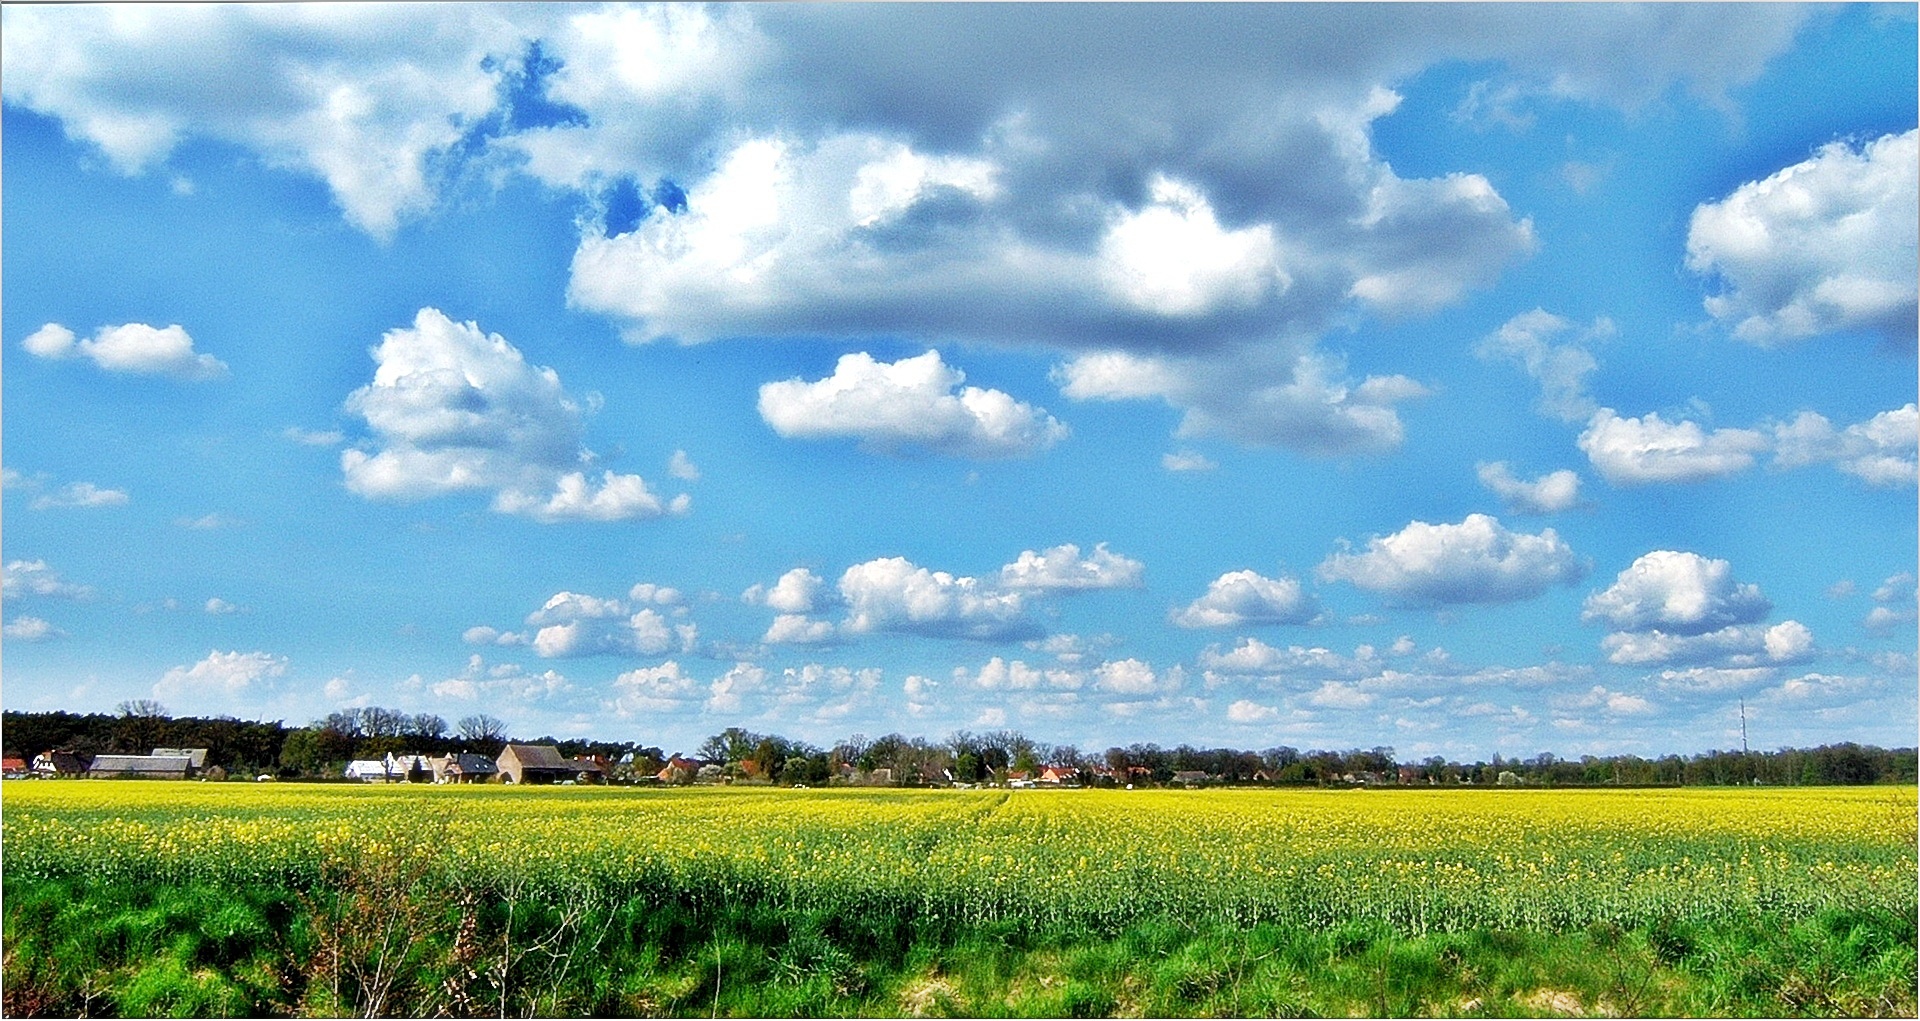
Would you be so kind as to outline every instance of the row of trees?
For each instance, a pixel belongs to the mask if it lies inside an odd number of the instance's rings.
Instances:
[[[1274,747],[1263,751],[1135,744],[1094,753],[1069,745],[1048,745],[1014,731],[957,732],[941,741],[895,733],[872,739],[856,734],[827,747],[735,727],[710,736],[694,756],[736,780],[818,785],[840,774],[844,767],[906,785],[945,782],[980,783],[1051,765],[1087,770],[1098,765],[1135,782],[1168,783],[1177,772],[1200,772],[1221,783],[1328,784],[1355,778],[1426,785],[1521,783],[1554,786],[1611,785],[1805,785],[1915,783],[1920,756],[1914,748],[1886,749],[1849,743],[1767,752],[1713,751],[1684,757],[1592,756],[1566,760],[1545,752],[1528,759],[1455,762],[1438,756],[1402,764],[1391,747],[1337,751]],[[173,718],[157,702],[125,702],[113,714],[0,713],[0,738],[8,756],[28,757],[50,749],[69,749],[85,757],[105,753],[144,753],[156,747],[205,747],[209,762],[235,774],[271,773],[289,777],[337,777],[346,761],[402,753],[472,752],[495,756],[510,739],[506,724],[488,715],[468,716],[451,725],[440,716],[369,707],[339,711],[301,728],[225,717]],[[632,756],[625,775],[648,776],[660,771],[668,758],[660,748],[636,743],[538,738],[528,743],[556,745],[565,756],[600,755],[615,763]]]

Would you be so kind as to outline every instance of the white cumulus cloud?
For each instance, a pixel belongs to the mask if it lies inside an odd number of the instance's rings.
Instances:
[[[1657,412],[1638,418],[1620,418],[1611,408],[1600,408],[1576,441],[1595,467],[1610,483],[1626,485],[1697,482],[1744,472],[1770,446],[1767,437],[1752,429],[1720,428],[1709,432],[1693,421],[1665,422]]]
[[[105,507],[126,505],[130,499],[125,491],[100,487],[88,482],[77,482],[63,486],[55,492],[38,496],[29,504],[33,509]]]
[[[186,381],[202,381],[222,378],[229,374],[228,366],[213,355],[194,352],[194,342],[183,327],[175,324],[160,329],[140,322],[101,327],[91,339],[76,339],[72,331],[57,323],[48,323],[23,340],[21,347],[38,358],[53,360],[84,356],[105,371],[128,374],[165,376]]]
[[[1771,612],[1772,606],[1756,585],[1734,581],[1730,562],[1684,551],[1656,550],[1643,555],[1618,574],[1613,584],[1585,600],[1583,620],[1604,623],[1618,631],[1648,631],[1656,629],[1677,635],[1697,635],[1729,626],[1757,622]]]
[[[1105,543],[1100,543],[1083,558],[1077,544],[1063,544],[1039,552],[1027,550],[1000,570],[1000,585],[1006,588],[1045,592],[1140,587],[1145,566],[1141,562],[1110,551]]]
[[[529,366],[520,351],[497,334],[483,334],[475,322],[455,323],[435,308],[422,308],[410,328],[391,329],[371,352],[377,366],[373,381],[348,396],[346,409],[366,422],[371,434],[366,442],[342,452],[341,463],[348,489],[370,498],[408,500],[466,491],[493,491],[493,509],[549,523],[574,520],[615,521],[686,512],[685,494],[663,504],[638,476],[602,471],[595,481],[578,467],[593,456],[581,447],[582,412],[552,369]]]
[[[1708,313],[1731,327],[1736,337],[1761,345],[1774,345],[1844,330],[1872,330],[1906,346],[1914,343],[1916,320],[1916,255],[1914,225],[1920,218],[1916,179],[1920,171],[1920,132],[1910,130],[1857,145],[1840,140],[1823,146],[1810,158],[1763,179],[1743,184],[1723,200],[1701,204],[1692,214],[1687,245],[1687,268],[1717,278],[1723,289],[1704,300]]]
[[[0,574],[0,594],[9,599],[28,596],[76,599],[84,598],[91,594],[91,587],[66,581],[43,560],[15,560],[5,564],[4,572]]]
[[[974,578],[926,570],[901,557],[875,559],[846,569],[837,586],[849,610],[845,626],[851,632],[902,632],[944,637],[996,640],[1036,637],[1040,628],[1025,616],[1024,598],[1018,591],[1000,591]]]
[[[1498,603],[1530,598],[1557,584],[1572,584],[1585,575],[1586,567],[1550,527],[1537,534],[1511,532],[1489,515],[1471,514],[1458,524],[1431,524],[1416,520],[1397,533],[1371,539],[1362,553],[1344,551],[1331,555],[1317,569],[1321,579],[1342,581],[1403,601],[1417,603]]]
[[[15,618],[0,628],[0,634],[9,640],[28,642],[44,641],[65,636],[65,632],[51,624],[43,618],[23,615]]]
[[[1578,328],[1569,320],[1538,308],[1514,317],[1478,344],[1476,351],[1482,358],[1507,360],[1521,366],[1542,387],[1537,409],[1546,414],[1570,423],[1586,419],[1598,409],[1586,391],[1586,379],[1598,366],[1589,348],[1596,341],[1613,336],[1615,329],[1610,319],[1597,318],[1590,327]]]
[[[1050,447],[1068,434],[1067,428],[1045,412],[997,390],[962,385],[966,374],[945,364],[936,350],[922,355],[882,364],[863,351],[841,356],[832,376],[811,382],[797,379],[767,383],[760,388],[758,407],[763,419],[782,436],[793,438],[851,437],[859,440],[865,449],[888,452],[914,447],[952,456],[987,459],[1026,456]]]
[[[1268,578],[1250,569],[1224,573],[1210,583],[1206,593],[1186,606],[1172,613],[1171,618],[1176,625],[1186,628],[1228,627],[1246,624],[1298,624],[1310,622],[1318,614],[1318,604],[1296,578]]]
[[[283,676],[289,663],[286,658],[262,652],[243,653],[238,651],[222,652],[213,649],[206,658],[194,664],[177,666],[165,672],[153,688],[154,698],[164,699],[205,693],[210,691],[231,695],[245,691],[260,679]]]
[[[1838,430],[1825,416],[1805,410],[1789,422],[1773,426],[1774,464],[1785,469],[1818,463],[1833,463],[1838,469],[1873,485],[1914,484],[1918,476],[1915,447],[1920,447],[1920,411],[1912,402],[1901,408],[1877,414],[1867,420]]]

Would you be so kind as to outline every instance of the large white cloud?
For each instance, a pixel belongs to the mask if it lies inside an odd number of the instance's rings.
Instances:
[[[163,162],[179,143],[194,137],[234,142],[263,154],[269,161],[324,180],[350,221],[375,234],[388,236],[403,217],[432,205],[436,183],[434,164],[498,103],[503,61],[520,55],[526,33],[496,7],[457,5],[417,8],[358,5],[154,8],[104,5],[99,7],[9,11],[3,45],[6,100],[60,118],[70,136],[95,144],[122,172],[134,173]],[[544,17],[540,12],[518,11],[519,20]]]
[[[685,512],[685,494],[663,503],[638,476],[603,470],[595,482],[579,466],[593,456],[582,447],[583,414],[552,369],[529,366],[520,351],[497,334],[484,334],[474,322],[456,323],[435,308],[422,308],[411,327],[389,330],[371,354],[377,366],[372,382],[348,395],[346,409],[366,421],[371,435],[365,443],[342,452],[341,463],[348,489],[370,498],[409,500],[465,491],[493,491],[493,509],[550,523],[573,520],[616,521]]]
[[[59,323],[48,323],[23,339],[21,348],[36,357],[51,360],[85,357],[107,372],[164,376],[187,381],[203,381],[227,377],[228,365],[210,354],[195,352],[193,338],[178,323],[160,329],[140,322],[101,327],[91,339],[77,339],[72,331]]]
[[[1756,624],[1731,626],[1698,634],[1676,633],[1656,629],[1612,632],[1601,642],[1610,662],[1625,665],[1708,663],[1725,663],[1737,666],[1759,662],[1783,663],[1804,660],[1813,653],[1814,643],[1810,629],[1797,621],[1789,620],[1770,627]]]
[[[1584,576],[1586,567],[1550,527],[1537,534],[1509,532],[1495,517],[1473,513],[1457,524],[1431,524],[1416,520],[1396,534],[1370,539],[1363,552],[1335,552],[1317,568],[1322,579],[1344,581],[1401,601],[1417,603],[1498,603],[1530,598],[1557,584],[1572,584]]]
[[[962,385],[966,374],[944,363],[937,351],[884,364],[863,352],[841,356],[833,375],[811,383],[797,378],[762,385],[758,404],[761,417],[779,433],[790,438],[853,437],[869,450],[890,451],[914,447],[959,457],[998,458],[1030,455],[1053,445],[1068,434],[1067,428],[1047,414],[1000,391]]]
[[[1621,418],[1610,408],[1600,408],[1576,441],[1599,473],[1610,482],[1622,485],[1695,482],[1736,474],[1749,468],[1769,447],[1765,434],[1753,429],[1723,428],[1708,431],[1693,421],[1666,422],[1657,412],[1638,418]]]
[[[1684,551],[1656,550],[1643,555],[1618,574],[1613,584],[1585,600],[1583,620],[1605,623],[1617,631],[1644,631],[1656,629],[1679,635],[1698,635],[1733,625],[1748,624],[1764,619],[1773,607],[1757,586],[1734,580],[1730,562]]]
[[[1268,578],[1250,569],[1224,573],[1210,583],[1204,595],[1171,614],[1172,623],[1184,628],[1230,627],[1248,624],[1298,624],[1310,622],[1318,613],[1318,604],[1296,578]]]
[[[627,601],[565,591],[557,593],[523,619],[529,630],[506,633],[486,625],[469,628],[462,636],[468,644],[528,646],[544,659],[599,655],[657,655],[670,652],[690,652],[698,645],[698,626],[686,619],[688,614],[682,595],[674,589],[643,582],[632,587]]]
[[[851,632],[894,632],[984,640],[1005,640],[1035,637],[1041,629],[1025,615],[1024,599],[1019,591],[1002,591],[975,578],[927,570],[901,557],[875,559],[846,569],[837,586],[849,610],[844,627]]]
[[[1767,346],[1843,330],[1872,330],[1902,345],[1913,345],[1916,327],[1916,222],[1920,222],[1920,132],[1887,135],[1858,146],[1840,140],[1821,147],[1814,156],[1759,181],[1745,183],[1724,199],[1698,206],[1691,217],[1687,247],[1687,267],[1717,277],[1723,289],[1704,301],[1708,313],[1731,326],[1736,337]]]
[[[1015,561],[1002,567],[1000,574],[1000,585],[1005,588],[1045,592],[1067,592],[1097,589],[1141,587],[1144,566],[1141,562],[1110,551],[1105,543],[1100,543],[1083,558],[1077,545],[1068,543],[1039,552],[1024,550]]]

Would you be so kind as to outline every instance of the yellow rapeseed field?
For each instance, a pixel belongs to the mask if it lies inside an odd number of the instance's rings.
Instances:
[[[1326,924],[1357,918],[1385,920],[1410,933],[1493,925],[1558,930],[1604,920],[1633,925],[1663,916],[1704,919],[1873,905],[1911,914],[1916,903],[1915,789],[967,791],[377,787],[37,781],[4,786],[4,872],[9,876],[305,885],[361,861],[402,854],[425,880],[463,884],[591,884],[625,896],[765,899],[802,908],[893,909],[963,921],[1003,920],[1118,925],[1152,913],[1243,923],[1265,920]]]

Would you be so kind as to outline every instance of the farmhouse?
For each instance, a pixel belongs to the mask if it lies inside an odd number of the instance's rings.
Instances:
[[[484,783],[498,772],[494,760],[483,755],[463,752],[450,754],[430,760],[435,783]]]
[[[8,778],[20,778],[26,776],[29,772],[27,763],[24,759],[15,757],[6,757],[0,760],[0,774]]]
[[[671,756],[663,767],[655,776],[660,783],[674,784],[689,783],[697,776],[699,770],[704,763],[696,759],[692,759],[676,754]]]
[[[162,757],[173,757],[184,756],[189,758],[191,769],[197,771],[203,769],[209,750],[205,748],[156,748],[151,751],[151,756]]]
[[[1053,785],[1078,785],[1080,781],[1080,771],[1072,767],[1060,766],[1049,766],[1042,770],[1037,783]]]
[[[433,777],[433,769],[431,763],[427,756],[415,754],[400,754],[388,753],[383,762],[389,776],[396,782],[425,782]]]
[[[573,779],[580,773],[570,760],[562,756],[553,745],[507,744],[494,763],[504,783],[547,784]]]
[[[42,753],[34,758],[33,772],[44,777],[84,777],[88,770],[88,763],[72,751],[56,750]]]
[[[388,771],[386,763],[382,760],[352,760],[346,767],[343,774],[346,778],[371,783],[385,783],[395,779]]]
[[[86,775],[92,778],[136,779],[162,779],[185,780],[192,770],[192,758],[185,755],[162,756],[158,755],[99,755],[94,757]]]

